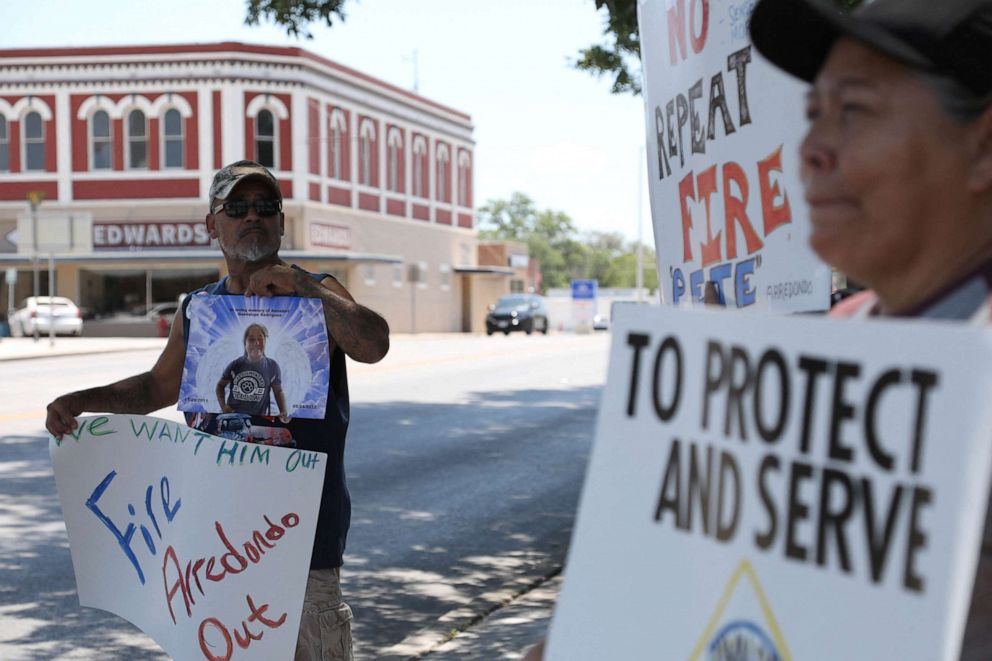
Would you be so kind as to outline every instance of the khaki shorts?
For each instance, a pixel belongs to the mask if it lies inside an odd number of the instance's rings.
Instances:
[[[340,585],[340,568],[311,570],[309,574],[295,656],[295,661],[353,661],[353,652],[351,626],[353,617],[350,607],[343,601]]]

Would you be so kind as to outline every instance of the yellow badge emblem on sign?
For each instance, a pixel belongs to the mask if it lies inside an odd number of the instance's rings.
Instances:
[[[792,661],[792,657],[756,574],[750,562],[745,559],[741,561],[730,578],[704,631],[689,657],[690,661]],[[740,581],[744,577],[748,578],[746,582]]]

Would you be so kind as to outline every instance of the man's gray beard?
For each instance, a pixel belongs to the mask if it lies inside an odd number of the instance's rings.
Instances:
[[[267,243],[258,239],[258,237],[251,237],[255,239],[250,245],[244,245],[243,241],[233,246],[229,246],[221,242],[221,247],[222,251],[226,256],[235,258],[242,261],[249,262],[255,262],[267,257],[274,255],[279,251],[280,243],[278,239],[271,241]]]

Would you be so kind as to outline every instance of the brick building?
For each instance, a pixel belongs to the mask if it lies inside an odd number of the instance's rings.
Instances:
[[[295,47],[273,47],[228,42],[216,44],[0,50],[0,273],[16,269],[15,302],[32,293],[34,271],[47,294],[47,258],[53,254],[56,291],[99,313],[113,313],[136,305],[166,301],[223,273],[224,263],[203,224],[212,172],[228,162],[248,157],[269,166],[280,181],[285,199],[286,231],[281,254],[307,268],[331,272],[347,285],[358,300],[382,313],[397,332],[480,330],[487,305],[509,288],[510,268],[479,264],[473,210],[473,125],[466,114]],[[0,287],[0,312],[8,309],[7,286]],[[45,199],[32,211],[26,197],[41,193]],[[33,269],[33,256],[41,253],[41,269]]]

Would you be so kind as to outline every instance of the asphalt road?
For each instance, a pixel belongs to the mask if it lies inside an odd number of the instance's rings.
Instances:
[[[355,508],[343,575],[345,594],[355,613],[355,635],[358,659],[377,659],[417,647],[420,633],[448,625],[442,616],[485,600],[484,595],[507,585],[521,585],[550,573],[563,562],[592,438],[600,390],[605,379],[608,337],[604,335],[551,335],[546,337],[441,335],[396,337],[389,356],[376,366],[349,364],[353,408],[346,463]],[[56,394],[126,376],[152,365],[155,351],[0,362],[4,394],[0,401],[0,659],[165,659],[158,647],[120,617],[78,607],[67,540],[51,471],[42,423],[44,404]],[[180,420],[176,411],[162,411],[157,415]]]

